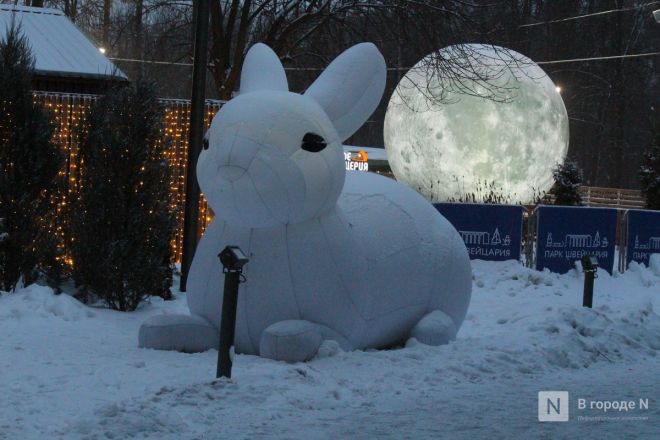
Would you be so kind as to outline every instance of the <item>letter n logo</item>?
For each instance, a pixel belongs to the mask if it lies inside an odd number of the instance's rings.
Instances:
[[[566,391],[540,391],[538,394],[538,418],[540,422],[567,422],[569,419],[569,393]]]

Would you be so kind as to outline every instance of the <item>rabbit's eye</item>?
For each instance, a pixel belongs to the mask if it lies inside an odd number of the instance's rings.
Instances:
[[[309,132],[305,134],[302,140],[301,149],[311,152],[319,152],[323,150],[327,145],[324,139],[320,136],[314,133]]]

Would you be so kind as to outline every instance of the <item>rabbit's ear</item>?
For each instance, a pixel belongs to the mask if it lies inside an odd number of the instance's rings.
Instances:
[[[375,46],[371,43],[361,43],[347,50],[335,59],[305,93],[319,103],[324,109],[332,121],[342,140],[347,139],[364,124],[377,107],[381,99],[386,84],[386,66],[384,58]]]
[[[263,90],[288,91],[288,84],[284,69],[278,57],[273,50],[266,45],[261,43],[257,43],[251,47],[247,54],[243,64],[240,83],[240,93],[244,93]]]

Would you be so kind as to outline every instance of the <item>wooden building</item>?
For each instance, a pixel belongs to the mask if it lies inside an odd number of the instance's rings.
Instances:
[[[18,25],[30,44],[35,62],[34,90],[39,91],[66,93],[99,94],[111,84],[128,81],[127,76],[102,54],[97,46],[80,31],[63,12],[55,9],[18,6],[3,4],[0,7],[0,39],[5,37],[7,29],[14,23]]]

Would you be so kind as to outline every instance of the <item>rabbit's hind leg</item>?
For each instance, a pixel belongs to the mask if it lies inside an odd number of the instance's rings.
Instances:
[[[434,310],[423,317],[413,328],[410,335],[413,338],[424,344],[434,346],[446,344],[455,339],[457,331],[456,327],[451,317],[439,310]]]
[[[196,315],[157,315],[149,318],[141,325],[138,336],[138,346],[142,348],[177,351],[189,353],[202,352],[219,346],[219,337],[218,330],[205,319]]]
[[[351,350],[351,345],[346,339],[328,327],[305,320],[286,320],[272,324],[263,331],[260,340],[260,356],[276,360],[291,362],[303,362],[311,359],[316,355],[321,344],[325,340],[336,340],[343,350]]]

